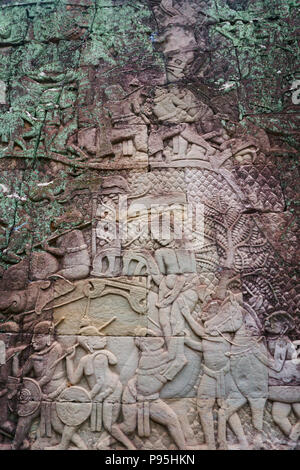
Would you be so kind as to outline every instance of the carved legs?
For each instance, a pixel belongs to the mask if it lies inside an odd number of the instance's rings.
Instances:
[[[57,414],[56,410],[54,406],[52,406],[51,420],[51,424],[53,428],[56,433],[62,435],[61,442],[57,445],[45,448],[45,450],[67,450],[69,446],[70,442],[71,442],[81,450],[87,450],[88,448],[83,440],[77,433],[79,426],[68,426],[63,424],[59,418]]]
[[[216,444],[214,434],[214,425],[213,414],[212,410],[215,402],[215,398],[205,398],[199,399],[199,397],[197,402],[199,415],[205,438],[205,441],[207,445],[208,450],[216,450]]]
[[[19,417],[15,435],[12,445],[12,450],[17,450],[21,447],[23,442],[29,433],[32,422],[39,414],[39,410],[37,410],[34,414],[24,417]]]
[[[183,432],[178,418],[175,412],[165,403],[159,399],[149,403],[149,418],[162,425],[166,426],[175,443],[179,449],[186,449],[186,444]],[[126,404],[123,403],[122,410],[124,422],[118,426],[120,430],[127,434],[133,433],[135,431],[137,424],[137,404],[130,403]]]
[[[239,394],[236,398],[230,398],[223,400],[218,399],[218,404],[220,407],[218,415],[218,441],[221,449],[227,449],[226,428],[227,420],[231,428],[237,437],[242,448],[248,448],[247,440],[245,435],[237,411],[247,402],[246,398]]]
[[[237,413],[232,414],[228,419],[228,422],[232,430],[235,434],[239,442],[240,446],[240,450],[246,450],[249,448],[246,436],[245,435],[240,419]]]
[[[103,401],[103,425],[106,430],[110,433],[112,437],[123,444],[127,449],[131,450],[135,450],[135,446],[133,444],[121,429],[121,425],[115,423],[119,415],[120,409],[121,406],[119,402],[109,402]],[[121,395],[120,398],[121,401]]]
[[[182,450],[186,449],[186,444],[183,432],[181,428],[180,423],[175,412],[165,403],[161,399],[153,401],[155,402],[150,402],[150,418],[154,421],[167,427],[168,430],[174,441],[179,449]]]
[[[183,413],[178,412],[178,417],[180,424],[181,427],[184,434],[185,439],[188,444],[192,446],[197,444],[194,434],[188,419],[187,412],[184,411]]]
[[[297,404],[293,404],[292,406],[294,413],[298,419],[299,420],[293,427],[290,433],[289,437],[292,441],[296,441],[299,439],[300,435],[300,403],[295,403]]]
[[[292,404],[294,405],[278,402],[274,402],[272,409],[272,414],[274,421],[279,427],[284,434],[292,440],[295,441],[299,439],[300,433],[300,422],[296,423],[293,427],[288,417],[293,408],[293,410],[298,419],[300,419],[300,403]]]
[[[139,131],[134,137],[134,144],[135,146],[137,151],[146,153],[148,149],[148,140],[147,127],[145,126],[140,125],[139,127]]]
[[[137,403],[133,404],[123,403],[122,407],[123,421],[120,426],[120,428],[124,433],[129,434],[133,433],[135,431],[137,422]]]
[[[135,446],[133,444],[129,439],[123,432],[120,428],[120,426],[116,424],[113,424],[110,431],[111,436],[115,438],[115,439],[123,444],[127,449],[132,450],[136,450]]]
[[[256,435],[254,439],[254,444],[255,448],[259,449],[262,448],[262,438],[263,422],[264,410],[266,402],[267,399],[263,397],[261,398],[252,398],[248,397],[248,400],[250,405],[252,416],[252,422],[254,427],[256,431]]]
[[[84,442],[76,432],[78,428],[78,426],[70,426],[64,425],[61,442],[57,445],[50,447],[48,447],[44,450],[67,450],[71,441],[80,449],[82,450],[86,450],[88,449],[85,443]]]

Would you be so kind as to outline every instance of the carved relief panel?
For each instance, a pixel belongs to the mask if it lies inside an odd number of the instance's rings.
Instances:
[[[3,5],[0,21],[0,450],[205,450],[298,449],[300,436],[299,289],[297,283],[297,220],[296,156],[297,142],[295,102],[286,102],[293,87],[285,77],[296,76],[291,57],[294,41],[294,2],[276,2],[271,26],[269,5],[256,2],[173,0],[122,1],[73,1]],[[272,47],[279,41],[281,51]]]

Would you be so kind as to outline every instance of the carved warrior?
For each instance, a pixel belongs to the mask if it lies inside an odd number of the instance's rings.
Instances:
[[[230,280],[230,271],[225,270],[222,274],[215,300],[209,301],[201,316],[203,326],[192,317],[188,310],[183,309],[182,313],[197,336],[202,340],[201,345],[188,337],[185,341],[188,346],[203,353],[203,374],[200,381],[197,397],[200,417],[208,448],[215,449],[212,408],[216,398],[219,406],[218,421],[218,437],[220,448],[227,448],[226,435],[227,420],[239,440],[242,449],[248,446],[237,412],[248,400],[250,405],[252,420],[256,433],[253,441],[255,448],[261,448],[262,444],[263,418],[267,399],[278,402],[273,405],[273,418],[292,440],[297,440],[299,433],[299,423],[293,427],[287,418],[292,406],[298,418],[298,404],[292,404],[299,400],[298,386],[288,388],[284,386],[275,387],[269,386],[269,377],[280,377],[280,373],[285,363],[285,356],[282,352],[282,343],[278,344],[274,351],[274,359],[269,353],[259,334],[256,323],[253,319],[246,321],[241,296],[235,296],[227,291],[226,287]],[[290,380],[294,377],[290,371]]]
[[[272,414],[274,421],[285,435],[293,442],[297,442],[300,436],[300,394],[299,390],[300,378],[300,363],[295,345],[299,345],[299,341],[292,342],[286,335],[289,330],[293,330],[294,326],[294,320],[285,312],[279,311],[273,313],[265,319],[265,330],[267,333],[267,338],[268,348],[272,355],[278,354],[282,367],[274,371],[270,371],[269,380],[268,398],[272,403]],[[289,419],[292,410],[298,421],[293,425]]]
[[[183,314],[189,323],[194,332],[202,339],[201,346],[188,339],[186,340],[186,344],[202,352],[204,361],[203,372],[200,382],[197,395],[199,413],[207,445],[209,449],[216,449],[214,434],[213,416],[212,411],[216,399],[219,407],[218,416],[218,438],[221,449],[227,449],[226,434],[226,421],[228,420],[232,428],[239,440],[241,447],[245,449],[248,447],[246,438],[239,418],[236,412],[240,406],[239,403],[243,398],[236,385],[231,374],[230,361],[228,355],[230,352],[230,342],[228,334],[238,329],[240,325],[240,320],[235,324],[233,321],[230,326],[223,331],[226,335],[215,333],[209,334],[210,319],[216,315],[219,307],[218,303],[213,302],[207,307],[206,316],[206,321],[203,328],[193,320],[187,311],[183,310]],[[235,409],[233,403],[237,404]],[[233,408],[229,407],[229,403]]]
[[[60,394],[66,387],[67,383],[61,359],[62,355],[62,347],[53,337],[54,325],[50,322],[44,321],[37,324],[34,329],[34,334],[32,338],[32,345],[35,352],[31,354],[26,362],[17,375],[21,379],[23,384],[18,393],[18,406],[17,410],[18,418],[18,422],[14,439],[12,445],[12,449],[18,449],[20,448],[30,429],[31,424],[36,417],[40,416],[40,423],[43,435],[50,436],[52,427],[57,433],[62,434],[63,427],[51,402],[56,400]],[[73,442],[81,448],[87,448],[79,436],[76,433],[73,437]],[[34,379],[25,378],[32,370],[34,374]]]
[[[243,33],[256,31],[252,20],[247,27],[240,21],[218,23],[205,10],[205,2],[181,0],[149,0],[157,28],[150,36],[165,65],[150,63],[149,41],[138,40],[147,33],[146,14],[137,31],[139,55],[134,76],[131,62],[118,68],[118,52],[113,45],[105,52],[105,35],[98,35],[99,12],[84,4],[75,8],[70,2],[64,27],[55,32],[32,23],[21,4],[16,8],[3,7],[0,34],[4,66],[17,48],[26,46],[32,57],[19,53],[21,76],[0,82],[0,156],[5,175],[0,177],[2,210],[0,224],[0,449],[104,449],[177,448],[185,451],[194,436],[194,449],[266,448],[275,433],[282,448],[297,447],[300,435],[300,383],[298,301],[292,272],[296,261],[280,240],[284,229],[293,233],[285,240],[296,242],[295,218],[290,205],[291,186],[283,192],[270,161],[274,152],[282,155],[279,143],[283,133],[273,129],[269,135],[249,122],[258,116],[246,107],[256,101],[243,103],[244,117],[239,116],[233,83],[208,87],[212,77],[230,70],[225,63],[213,70],[215,53],[207,39],[212,31],[221,48],[225,38],[235,46],[256,41]],[[181,239],[175,232],[183,220],[183,208],[195,201],[204,205],[204,244],[195,229],[185,229]],[[170,237],[149,230],[153,204],[158,205],[154,226],[164,229],[165,213],[172,219]],[[9,171],[20,171],[20,194],[8,192]],[[65,42],[75,43],[74,54],[69,54],[67,72],[61,58]],[[247,0],[227,1],[228,11],[247,9]],[[121,195],[130,200],[125,223],[122,219]],[[123,221],[128,228],[128,239],[122,238]],[[32,179],[28,175],[22,168],[35,168]],[[295,134],[293,129],[287,152],[294,153],[290,143]],[[127,51],[135,57],[135,46]],[[220,93],[226,89],[228,101]]]
[[[11,389],[14,385],[14,378],[18,372],[18,356],[28,346],[24,345],[16,346],[17,339],[17,335],[20,329],[17,323],[11,321],[9,322],[2,323],[1,327],[1,331],[6,333],[1,335],[1,341],[3,357],[1,358],[0,371],[0,412],[1,416],[0,423],[0,434],[3,437],[9,437],[12,441],[16,428],[15,423],[11,418],[10,411],[16,411],[16,402],[11,395]],[[24,448],[29,446],[28,440],[22,444]],[[0,449],[2,448],[2,444],[0,444]]]
[[[55,275],[60,276],[69,280],[75,280],[84,278],[88,276],[90,268],[90,259],[86,244],[82,232],[79,230],[74,230],[72,231],[60,236],[56,241],[56,247],[52,247],[45,243],[44,242],[43,248],[50,253],[61,259],[61,268]]]
[[[166,427],[179,449],[185,449],[186,445],[182,430],[178,418],[174,412],[164,401],[160,399],[160,392],[163,386],[167,381],[171,381],[176,375],[178,371],[177,367],[174,368],[174,359],[176,352],[176,345],[173,344],[166,348],[164,338],[158,337],[152,330],[147,330],[147,334],[151,337],[143,338],[135,338],[136,345],[140,351],[140,356],[137,369],[135,375],[128,383],[124,390],[122,410],[124,421],[120,428],[127,434],[132,433],[137,429],[139,437],[149,437],[151,432],[150,419]]]
[[[166,59],[166,74],[169,82],[174,82],[179,79],[183,78],[188,66],[192,63],[197,45],[193,29],[191,27],[192,21],[191,19],[195,13],[191,7],[187,7],[190,9],[191,18],[184,15],[184,13],[175,8],[174,8],[172,0],[162,0],[159,6],[163,17],[163,21],[165,28],[165,32],[161,33],[156,40],[156,41],[161,47]]]
[[[136,78],[129,83],[129,93],[127,94],[121,86],[115,85],[108,87],[105,91],[107,102],[101,120],[101,126],[84,129],[80,130],[69,139],[69,144],[73,151],[80,157],[85,160],[96,159],[101,167],[106,168],[144,166],[147,164],[147,125],[149,121],[145,114],[141,111],[141,105],[143,101],[142,87]],[[113,156],[113,162],[109,161]]]
[[[104,348],[106,344],[105,338],[93,337],[82,338],[78,340],[80,344],[88,354],[81,358],[76,369],[74,367],[73,360],[76,350],[74,346],[71,350],[71,352],[66,358],[67,376],[72,385],[79,383],[82,377],[85,377],[90,389],[88,393],[81,387],[73,387],[62,393],[58,399],[57,408],[57,412],[64,425],[61,442],[58,445],[47,449],[67,449],[69,444],[80,425],[90,416],[91,431],[101,431],[102,426],[116,439],[121,442],[129,449],[134,449],[134,447],[126,436],[125,436],[116,422],[118,418],[121,406],[122,389],[122,385],[117,374],[110,370],[110,366],[117,363],[116,357],[109,351]],[[91,407],[86,406],[86,413],[78,412],[83,414],[78,423],[78,417],[73,414],[76,410],[76,405],[66,405],[69,396],[72,402],[76,401],[79,402],[78,396],[87,394],[87,400],[91,402]]]

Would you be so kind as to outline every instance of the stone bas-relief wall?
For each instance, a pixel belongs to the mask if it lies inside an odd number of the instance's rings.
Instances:
[[[22,3],[0,0],[0,264],[0,449],[298,449],[300,425],[300,341],[297,233],[297,161],[299,109],[295,1],[225,0],[49,0]]]

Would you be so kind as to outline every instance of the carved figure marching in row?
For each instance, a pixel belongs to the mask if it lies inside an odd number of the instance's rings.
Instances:
[[[175,412],[160,397],[160,392],[165,384],[173,379],[177,373],[177,367],[174,368],[174,360],[176,353],[176,343],[172,343],[166,348],[165,339],[161,337],[157,337],[156,333],[148,329],[147,332],[148,337],[135,337],[135,343],[140,352],[138,365],[134,377],[130,379],[124,390],[122,410],[123,418],[123,422],[120,427],[127,434],[132,433],[137,429],[139,437],[149,437],[151,433],[150,424],[150,420],[165,426],[179,449],[186,449],[186,444],[183,432],[178,418]]]

